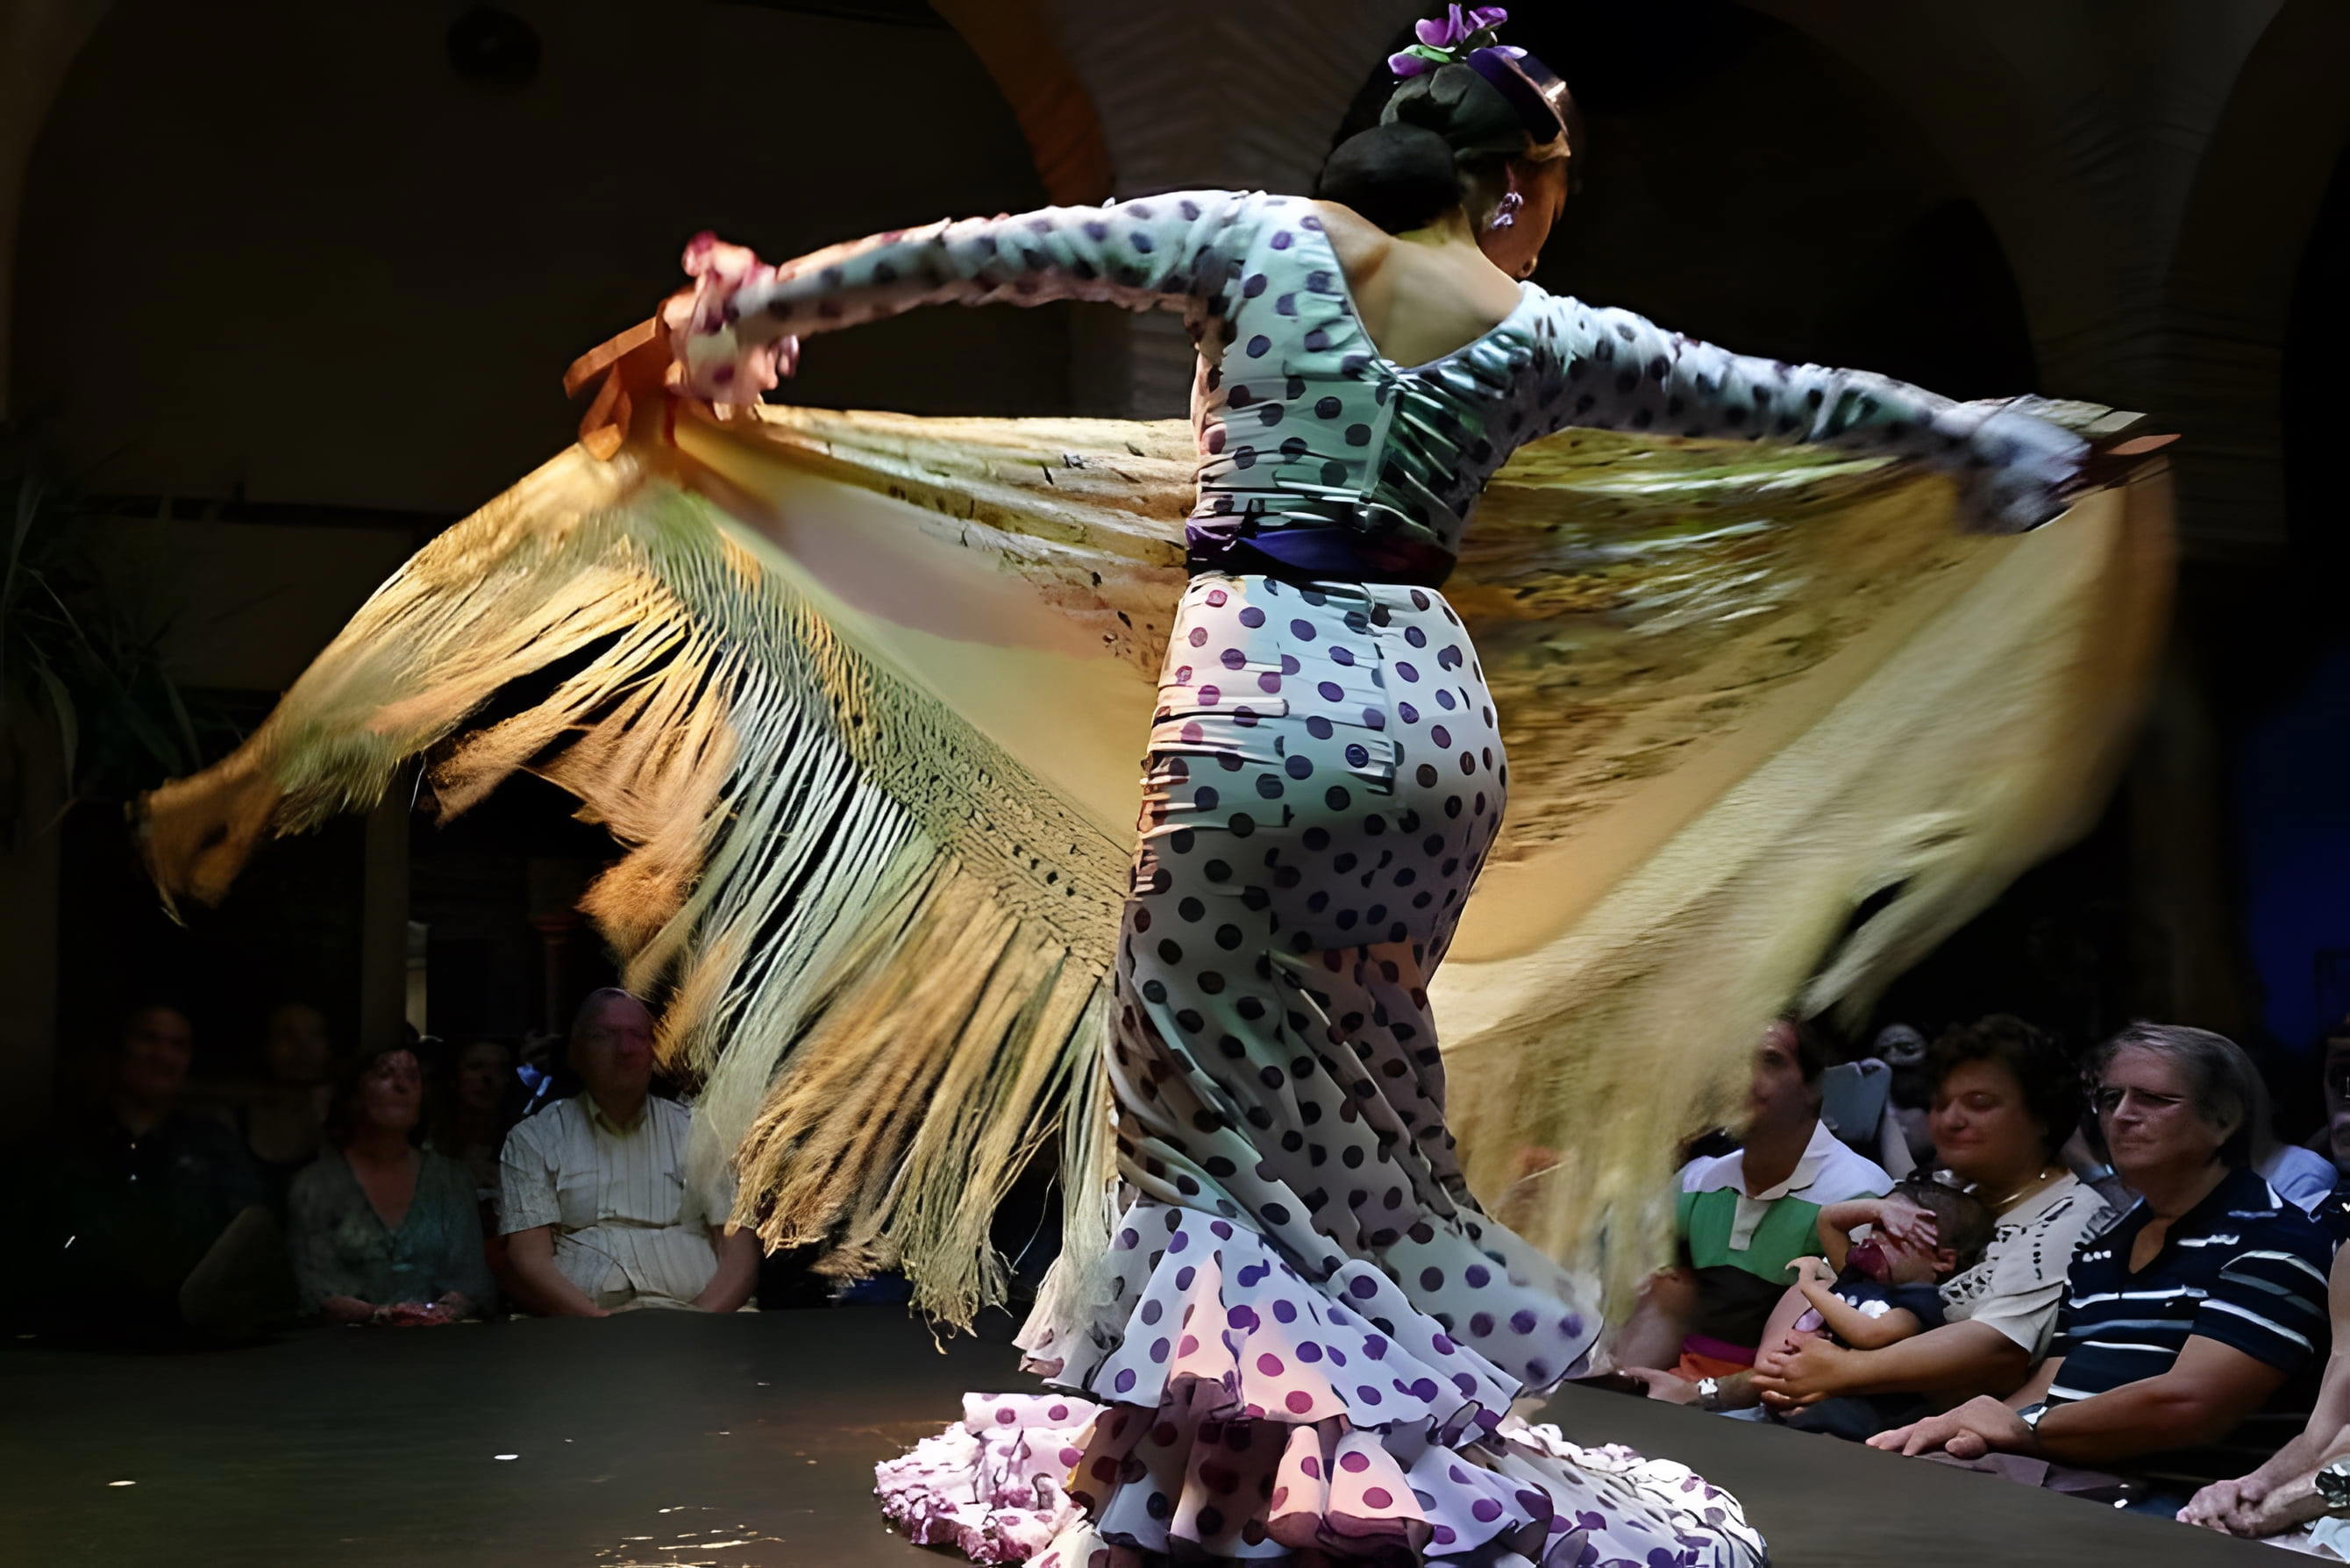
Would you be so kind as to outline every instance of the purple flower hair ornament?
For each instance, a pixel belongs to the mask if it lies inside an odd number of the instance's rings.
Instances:
[[[1507,19],[1508,12],[1501,6],[1465,7],[1452,3],[1444,16],[1421,19],[1415,26],[1416,44],[1388,57],[1389,68],[1399,78],[1414,77],[1464,59],[1473,49],[1496,44],[1492,30]]]

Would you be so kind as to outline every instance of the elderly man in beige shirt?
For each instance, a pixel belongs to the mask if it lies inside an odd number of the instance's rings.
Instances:
[[[753,1232],[726,1223],[732,1194],[695,1194],[687,1180],[686,1150],[691,1114],[676,1102],[650,1095],[653,1023],[643,1003],[625,992],[607,989],[589,996],[573,1023],[568,1058],[586,1085],[581,1095],[549,1106],[513,1128],[501,1154],[499,1211],[518,1295],[545,1314],[589,1316],[654,1306],[731,1313],[745,1304],[755,1283],[759,1251]]]

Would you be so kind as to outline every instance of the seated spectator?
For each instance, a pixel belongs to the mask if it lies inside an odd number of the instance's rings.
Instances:
[[[2339,1178],[2332,1159],[2311,1148],[2283,1142],[2274,1130],[2272,1104],[2265,1084],[2256,1078],[2253,1086],[2257,1096],[2251,1113],[2251,1167],[2280,1196],[2313,1216],[2324,1205]]]
[[[266,1208],[265,1186],[235,1135],[224,1124],[185,1108],[194,1036],[187,1016],[169,1006],[147,1005],[127,1013],[107,1055],[101,1099],[88,1114],[72,1116],[17,1151],[5,1190],[19,1210],[10,1230],[17,1243],[5,1312],[32,1328],[109,1337],[172,1337],[189,1329],[239,1337],[256,1330],[281,1309],[285,1273],[281,1236]]]
[[[1803,1408],[1849,1397],[1906,1397],[1911,1408],[1931,1409],[1954,1397],[1987,1393],[2005,1396],[2022,1383],[2050,1342],[2063,1300],[2066,1268],[2081,1238],[2108,1213],[2106,1201],[2065,1168],[2059,1152],[2080,1119],[2083,1079],[2074,1060],[2051,1035],[2011,1016],[1994,1015],[1945,1031],[1930,1050],[1927,1068],[1934,1085],[1931,1128],[1939,1161],[1952,1178],[1966,1184],[1994,1213],[1995,1230],[1980,1262],[1953,1275],[1940,1288],[1945,1324],[1892,1345],[1865,1351],[1816,1337],[1793,1347],[1765,1346],[1751,1380],[1764,1400],[1799,1427],[1851,1437],[1848,1406],[1805,1415]],[[1725,1387],[1723,1397],[1734,1406],[1744,1391]]]
[[[1797,1279],[1783,1296],[1763,1333],[1762,1346],[1786,1353],[1810,1338],[1826,1336],[1838,1345],[1865,1351],[1885,1348],[1943,1325],[1947,1317],[1939,1289],[1947,1277],[1978,1263],[1994,1229],[1989,1209],[1972,1194],[1929,1180],[1904,1180],[1889,1196],[1830,1205],[1821,1210],[1817,1227],[1825,1255],[1798,1257],[1790,1266]],[[1860,1440],[1886,1428],[1887,1408],[1880,1401],[1852,1397],[1825,1402],[1801,1411],[1805,1426]],[[1693,1402],[1698,1389],[1671,1372],[1628,1370],[1626,1375],[1654,1397],[1679,1403]],[[1755,1407],[1761,1396],[1748,1377],[1717,1386],[1713,1407],[1728,1412]],[[1852,1239],[1865,1226],[1869,1233],[1864,1241]]]
[[[317,1008],[291,1001],[274,1007],[267,1017],[262,1038],[262,1080],[236,1109],[237,1128],[275,1200],[282,1204],[293,1178],[319,1156],[328,1112],[335,1091],[333,1050],[325,1015]]]
[[[448,1080],[436,1096],[426,1147],[464,1166],[482,1203],[494,1202],[497,1187],[500,1155],[506,1134],[517,1121],[525,1089],[516,1072],[515,1053],[501,1041],[482,1038],[463,1046],[450,1064]]]
[[[2263,1465],[2246,1475],[2216,1482],[2198,1492],[2177,1516],[2183,1521],[2245,1538],[2273,1538],[2303,1550],[2350,1559],[2350,1522],[2339,1500],[2350,1494],[2350,1248],[2336,1251],[2327,1283],[2333,1350],[2314,1407],[2302,1433]]]
[[[1807,1024],[1783,1019],[1771,1026],[1757,1052],[1748,1100],[1750,1118],[1742,1148],[1715,1158],[1693,1160],[1682,1169],[1677,1220],[1680,1264],[1652,1280],[1640,1306],[1617,1340],[1614,1359],[1618,1368],[1665,1368],[1690,1385],[1711,1386],[1747,1371],[1796,1257],[1817,1251],[1817,1215],[1825,1205],[1887,1192],[1893,1182],[1881,1168],[1837,1141],[1820,1118],[1819,1077],[1829,1064],[1824,1044]]]
[[[2256,1077],[2248,1057],[2223,1036],[2179,1026],[2133,1024],[2097,1054],[2097,1115],[2116,1168],[2141,1198],[2130,1210],[2082,1250],[2070,1270],[2058,1343],[2037,1374],[2004,1401],[1986,1396],[1870,1439],[1872,1446],[1911,1454],[1938,1452],[2059,1490],[2090,1492],[2170,1513],[2184,1501],[2109,1473],[2117,1466],[2191,1471],[2190,1449],[2221,1439],[2311,1362],[2328,1328],[2322,1300],[2331,1245],[2314,1220],[2277,1196],[2250,1166]],[[1996,1456],[2020,1456],[2032,1464],[1996,1463]]]
[[[2338,1243],[2350,1241],[2350,1019],[2346,1019],[2325,1041],[2321,1053],[2324,1103],[2327,1116],[2326,1149],[2339,1175],[2332,1191],[2313,1212]]]
[[[360,1054],[348,1067],[331,1105],[327,1147],[291,1183],[288,1206],[288,1235],[302,1311],[335,1323],[389,1323],[405,1326],[451,1323],[488,1309],[494,1294],[471,1180],[456,1162],[419,1147],[423,1093],[421,1066],[411,1047],[399,1043]]]
[[[609,989],[594,992],[581,1007],[569,1037],[568,1060],[586,1087],[577,1096],[552,1102],[509,1133],[502,1154],[500,1212],[515,1286],[534,1309],[549,1314],[595,1316],[642,1307],[684,1307],[714,1312],[734,1312],[747,1301],[756,1282],[759,1251],[754,1233],[727,1224],[730,1204],[692,1193],[684,1168],[690,1114],[674,1101],[651,1096],[652,1019],[642,1003],[625,992]]]

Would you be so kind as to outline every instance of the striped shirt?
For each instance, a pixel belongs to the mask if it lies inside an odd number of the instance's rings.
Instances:
[[[2142,1200],[2082,1249],[2068,1275],[2068,1292],[2053,1352],[2064,1358],[2048,1395],[2052,1400],[2082,1399],[2168,1371],[2190,1336],[2224,1344],[2290,1375],[2324,1357],[2328,1347],[2327,1277],[2332,1242],[2310,1217],[2280,1198],[2254,1170],[2234,1168],[2204,1199],[2173,1223],[2158,1252],[2135,1274],[2128,1268],[2133,1245],[2153,1216]]]
[[[650,1096],[632,1125],[617,1126],[586,1092],[550,1105],[516,1126],[506,1138],[500,1161],[499,1230],[504,1235],[543,1226],[553,1227],[556,1267],[597,1304],[607,1309],[689,1305],[713,1276],[717,1264],[712,1229],[728,1217],[733,1194],[696,1195],[689,1190],[686,1160],[691,1113],[674,1101]]]

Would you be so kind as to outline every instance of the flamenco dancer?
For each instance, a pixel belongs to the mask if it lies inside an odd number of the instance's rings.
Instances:
[[[1190,575],[1159,679],[1107,1049],[1125,1210],[1104,1274],[1023,1333],[1027,1366],[1062,1394],[972,1401],[972,1419],[879,1471],[886,1507],[916,1537],[1058,1568],[1170,1561],[1732,1564],[1762,1558],[1733,1501],[1674,1466],[1577,1449],[1511,1416],[1512,1404],[1588,1368],[1602,1325],[1575,1278],[1480,1211],[1455,1163],[1428,989],[1502,821],[1510,774],[1476,653],[1440,590],[1482,486],[1518,445],[1569,425],[1832,446],[1908,459],[1952,473],[1975,527],[2020,532],[2060,513],[2089,451],[2082,440],[2013,407],[1961,405],[1876,375],[1742,358],[1525,283],[1574,184],[1577,121],[1563,83],[1531,56],[1492,40],[1492,10],[1459,24],[1429,24],[1381,121],[1333,153],[1315,199],[1201,191],[879,235],[770,268],[705,239],[687,258],[699,286],[671,319],[688,391],[722,402],[752,400],[793,363],[799,338],[931,304],[1080,298],[1182,309],[1199,347],[1197,501],[1186,530]]]

